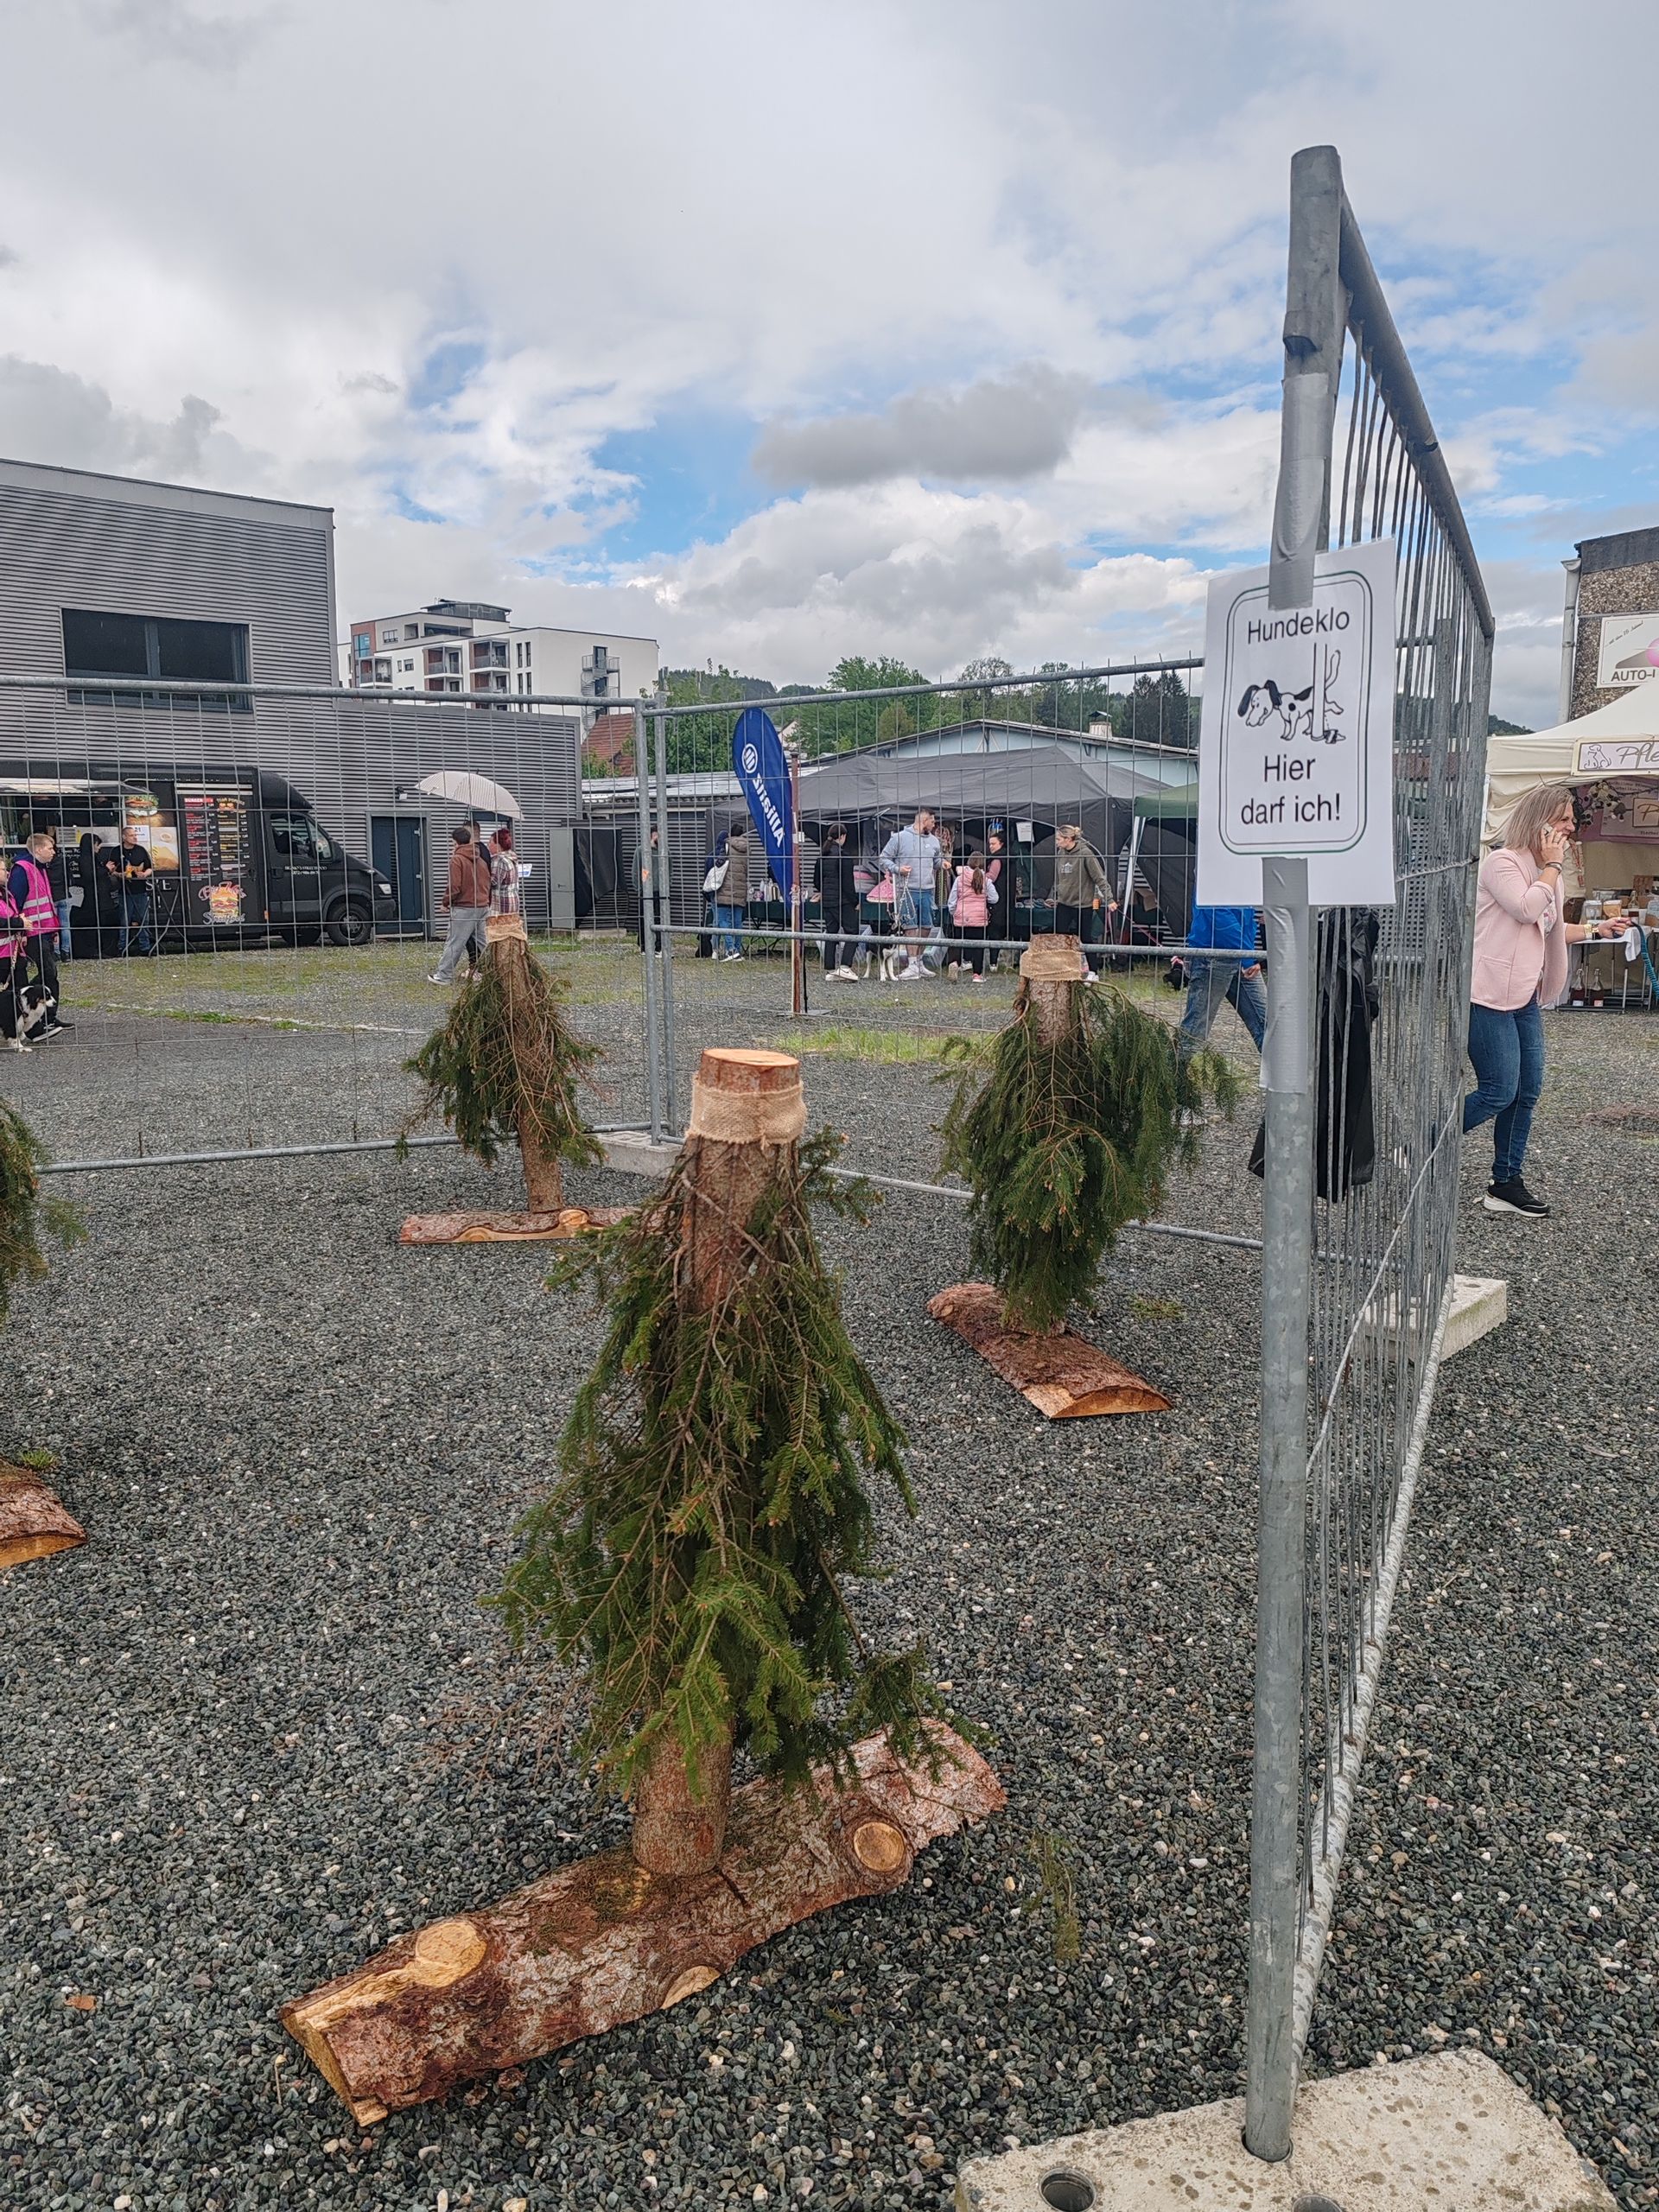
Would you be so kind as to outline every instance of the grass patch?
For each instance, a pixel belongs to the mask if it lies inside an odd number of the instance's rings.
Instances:
[[[1179,1300],[1137,1294],[1130,1299],[1129,1312],[1137,1319],[1152,1321],[1179,1322],[1185,1319],[1185,1309]]]
[[[939,1063],[953,1039],[950,1033],[879,1029],[842,1026],[827,1026],[773,1039],[773,1049],[801,1056],[811,1055],[883,1065]],[[967,1048],[959,1057],[976,1060],[985,1058],[995,1037],[994,1033],[984,1037],[953,1040]]]
[[[60,1463],[56,1453],[43,1448],[33,1447],[20,1451],[15,1454],[12,1463],[35,1472],[49,1473],[57,1469]]]

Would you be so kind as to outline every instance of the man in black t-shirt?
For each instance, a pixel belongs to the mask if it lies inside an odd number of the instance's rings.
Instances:
[[[105,872],[116,886],[121,924],[118,953],[125,956],[135,936],[139,954],[147,956],[152,950],[149,920],[150,882],[152,862],[149,852],[139,842],[137,828],[129,823],[122,830],[119,848],[106,848],[99,857]]]

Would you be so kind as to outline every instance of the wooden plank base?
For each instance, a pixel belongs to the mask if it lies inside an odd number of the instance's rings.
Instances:
[[[86,1541],[85,1532],[35,1471],[0,1459],[0,1570],[79,1546]]]
[[[1001,1296],[991,1284],[966,1282],[944,1288],[928,1301],[928,1313],[952,1329],[1000,1375],[1050,1420],[1169,1410],[1172,1402],[1143,1378],[1117,1363],[1070,1330],[1046,1336],[1011,1329],[1004,1322]]]
[[[482,1211],[412,1216],[405,1219],[399,1232],[399,1243],[419,1245],[439,1245],[494,1242],[557,1241],[613,1226],[632,1210],[625,1208],[587,1208],[569,1206],[555,1211]]]
[[[953,1732],[935,1723],[931,1731],[943,1758],[937,1780],[920,1764],[901,1763],[880,1734],[854,1747],[854,1776],[841,1783],[824,1767],[796,1793],[762,1780],[734,1792],[721,1858],[711,1871],[686,1877],[652,1876],[621,1848],[559,1869],[500,1903],[398,1938],[363,1967],[282,2008],[283,2022],[364,2126],[480,2075],[516,2066],[575,2041],[645,2016],[707,1987],[750,1949],[793,1923],[851,1898],[878,1895],[903,1884],[920,1848],[1003,1808],[1005,1795],[988,1764]]]

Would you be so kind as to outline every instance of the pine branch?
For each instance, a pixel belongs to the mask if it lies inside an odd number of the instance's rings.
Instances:
[[[0,1324],[8,1317],[11,1290],[18,1281],[37,1279],[47,1273],[48,1262],[42,1240],[51,1239],[66,1247],[83,1240],[86,1232],[78,1211],[66,1201],[41,1197],[39,1173],[48,1156],[22,1117],[9,1105],[0,1100]]]
[[[1071,991],[1066,1028],[1052,1044],[1039,1039],[1023,986],[1014,1020],[997,1039],[988,1076],[963,1071],[943,1126],[942,1165],[969,1183],[970,1260],[1001,1292],[1011,1323],[1038,1332],[1061,1324],[1070,1306],[1087,1297],[1124,1224],[1160,1211],[1171,1169],[1197,1160],[1196,1118],[1207,1098],[1230,1114],[1239,1094],[1238,1077],[1228,1063],[1209,1051],[1181,1061],[1170,1028],[1110,986]],[[947,1058],[962,1065],[972,1046],[953,1039]]]
[[[733,1270],[706,1311],[690,1295],[685,1235],[702,1160],[690,1144],[652,1206],[565,1258],[554,1280],[591,1284],[607,1304],[609,1323],[594,1368],[569,1409],[551,1493],[520,1523],[524,1546],[499,1599],[515,1642],[542,1643],[585,1673],[590,1703],[582,1749],[626,1789],[658,1734],[671,1725],[697,1786],[699,1754],[728,1727],[769,1773],[799,1782],[816,1761],[839,1758],[877,1707],[903,1748],[922,1742],[922,1719],[940,1710],[916,1653],[901,1661],[866,1649],[842,1584],[877,1568],[871,1479],[885,1478],[912,1512],[900,1433],[844,1332],[836,1286],[817,1252],[806,1202],[818,1193],[860,1219],[874,1194],[835,1185],[825,1173],[839,1146],[826,1132],[779,1160],[741,1232],[750,1263]],[[840,1721],[823,1709],[833,1693],[846,1700]]]

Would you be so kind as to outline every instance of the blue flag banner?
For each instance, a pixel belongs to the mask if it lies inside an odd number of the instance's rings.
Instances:
[[[780,887],[786,906],[792,897],[794,876],[794,843],[790,770],[776,725],[761,708],[751,706],[739,715],[733,734],[733,763],[753,823],[765,847],[773,879]]]

